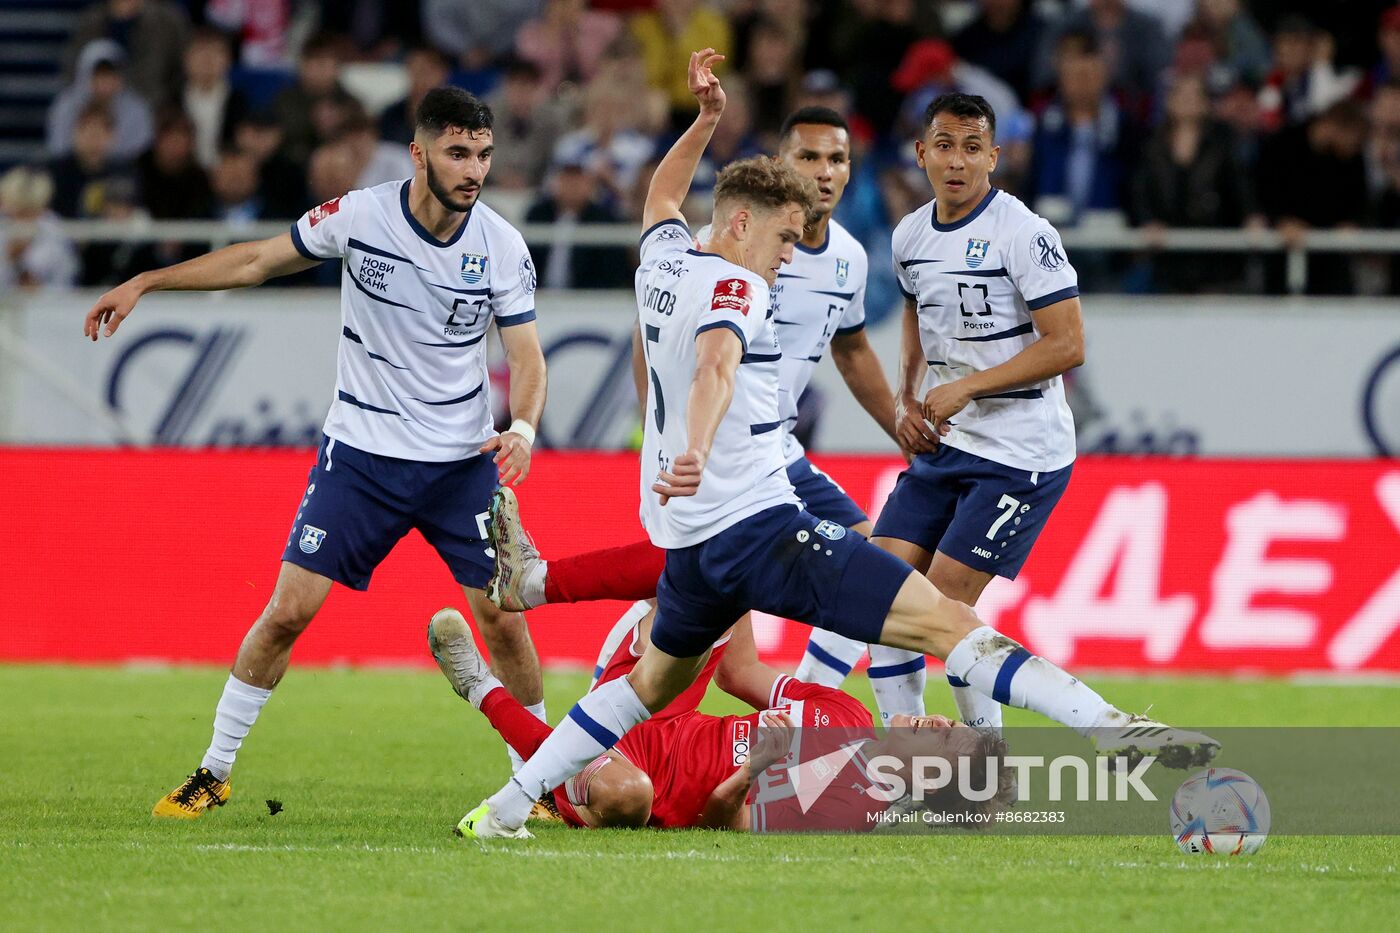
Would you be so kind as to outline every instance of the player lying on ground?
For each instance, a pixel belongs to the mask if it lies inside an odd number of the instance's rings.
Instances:
[[[161,290],[210,290],[249,287],[332,260],[343,264],[341,298],[343,325],[337,360],[337,393],[326,418],[325,435],[289,536],[273,595],[243,641],[215,712],[213,738],[200,766],[184,783],[155,804],[154,815],[191,819],[227,801],[235,755],[286,669],[293,644],[318,612],[334,583],[365,590],[376,567],[407,532],[417,527],[461,585],[500,674],[516,697],[543,717],[543,695],[537,658],[520,615],[500,612],[481,592],[493,567],[484,538],[490,498],[500,479],[516,483],[529,472],[532,439],[546,398],[545,364],[534,325],[535,273],[522,236],[478,197],[492,162],[492,111],[464,90],[443,87],[426,94],[416,114],[412,178],[347,193],[305,213],[286,235],[239,244],[167,268],[144,273],[101,296],[85,318],[85,337],[112,336],[145,293]],[[510,372],[510,408],[515,421],[503,435],[494,431],[483,341],[492,322],[497,325]]]
[[[688,79],[701,104],[701,114],[659,163],[648,189],[636,289],[649,378],[640,488],[643,523],[653,543],[667,551],[651,638],[634,670],[584,696],[507,785],[466,814],[458,825],[464,836],[520,838],[535,799],[566,780],[679,695],[702,670],[713,642],[753,608],[826,628],[868,644],[874,642],[943,658],[947,672],[989,697],[1045,715],[1095,739],[1100,751],[1151,750],[1164,765],[1183,767],[1207,760],[1218,746],[1210,737],[1131,716],[1115,708],[1081,681],[980,622],[972,608],[943,596],[923,574],[840,525],[803,512],[784,469],[779,428],[778,344],[769,306],[769,289],[803,233],[814,198],[811,183],[781,163],[762,156],[730,163],[717,177],[711,239],[696,251],[680,210],[699,160],[724,107],[723,91],[711,71],[712,49],[691,56]]]
[[[803,683],[759,661],[748,622],[742,621],[714,646],[701,674],[681,695],[551,792],[556,808],[567,824],[586,828],[711,828],[744,830],[757,829],[865,831],[879,824],[870,816],[890,809],[888,777],[896,773],[908,788],[913,756],[942,756],[955,769],[967,763],[971,787],[985,786],[988,759],[1005,754],[1004,742],[940,717],[896,717],[884,737],[875,737],[871,714],[858,700],[836,689]],[[531,755],[552,732],[511,697],[489,671],[460,612],[446,608],[434,616],[429,627],[429,648],[455,691],[480,710],[503,739],[524,755]],[[768,766],[792,754],[794,760],[784,770],[856,745],[819,798],[801,807],[780,771],[764,774]],[[633,623],[607,663],[598,687],[626,675],[637,665],[650,630],[649,616]],[[956,778],[923,803],[934,809],[988,810],[1009,807],[1013,793],[1009,769],[1000,769],[997,795],[984,802],[965,801],[954,790]],[[712,678],[725,690],[760,710],[744,716],[712,716],[696,710]],[[870,759],[900,763],[877,777],[868,771]],[[768,785],[754,807],[748,806],[755,783]]]

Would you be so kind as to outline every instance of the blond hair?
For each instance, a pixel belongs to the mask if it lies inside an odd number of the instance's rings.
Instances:
[[[714,192],[715,207],[728,203],[763,209],[774,210],[789,204],[795,204],[804,212],[805,224],[811,224],[815,218],[817,195],[815,183],[804,177],[785,163],[767,156],[756,156],[730,162],[717,176]]]

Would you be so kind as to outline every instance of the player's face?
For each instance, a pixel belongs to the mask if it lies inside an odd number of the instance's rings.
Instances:
[[[450,128],[434,139],[419,137],[410,146],[416,167],[424,170],[428,188],[447,210],[460,213],[468,211],[475,203],[490,167],[494,148],[492,132],[488,129],[477,131]]]
[[[795,244],[800,241],[805,225],[805,213],[798,204],[789,204],[776,209],[738,212],[746,216],[737,218],[743,229],[743,260],[741,265],[764,278],[770,286],[775,285],[780,267],[792,260]]]
[[[990,175],[995,169],[999,152],[985,117],[970,118],[937,113],[921,140],[915,141],[919,166],[925,170],[937,198],[944,206],[955,209],[974,203],[985,195],[990,186]]]
[[[839,127],[813,124],[797,124],[783,142],[780,154],[781,159],[803,175],[816,183],[819,195],[816,210],[819,215],[830,214],[839,202],[850,179],[851,168],[849,138],[847,131]]]

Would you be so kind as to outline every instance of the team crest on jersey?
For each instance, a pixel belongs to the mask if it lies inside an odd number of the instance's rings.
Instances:
[[[716,284],[712,299],[712,310],[737,311],[746,317],[750,308],[749,283],[743,279],[735,278],[722,280]]]
[[[485,277],[488,264],[488,256],[483,254],[465,253],[462,255],[461,270],[461,276],[464,282],[469,285],[474,285],[478,283]]]
[[[839,524],[829,520],[822,520],[817,525],[814,530],[819,535],[832,541],[840,540],[846,535],[847,529]]]
[[[1038,232],[1031,237],[1029,248],[1032,260],[1045,271],[1054,272],[1064,267],[1067,262],[1061,243],[1053,230],[1047,228]]]
[[[327,201],[320,205],[311,209],[308,213],[309,222],[311,227],[316,226],[320,221],[324,220],[338,212],[341,197],[337,197]]]
[[[306,524],[303,528],[299,543],[299,547],[304,553],[311,554],[318,551],[327,533],[322,529]]]
[[[965,261],[969,267],[974,268],[980,266],[987,256],[990,243],[987,239],[968,238],[965,256]]]
[[[535,268],[529,255],[525,255],[522,259],[519,265],[518,270],[521,285],[525,292],[532,293],[535,291],[537,284],[537,277]]]
[[[836,259],[836,271],[835,280],[837,287],[844,287],[847,283],[849,275],[849,261],[844,259]]]

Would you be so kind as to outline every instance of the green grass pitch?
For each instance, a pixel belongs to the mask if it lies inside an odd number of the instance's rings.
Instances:
[[[993,929],[1004,931],[1056,929],[1391,929],[1400,910],[1400,840],[1394,837],[1308,838],[1275,836],[1254,858],[1231,860],[1181,856],[1165,831],[1153,837],[757,837],[706,832],[580,832],[545,826],[531,842],[477,847],[450,836],[455,821],[508,774],[503,748],[478,714],[454,696],[436,672],[292,670],[241,752],[230,805],[195,823],[157,823],[148,816],[151,805],[199,761],[224,673],[211,669],[144,670],[0,665],[0,929],[251,929],[664,930]],[[1268,680],[1093,679],[1119,705],[1201,725],[1400,725],[1400,690],[1391,686],[1301,685]],[[549,674],[549,708],[557,719],[586,684],[580,675]],[[952,712],[947,691],[930,682],[929,709]],[[867,682],[855,677],[848,687],[869,701]],[[706,708],[726,712],[737,707],[710,699]],[[1008,724],[1037,722],[1012,710]],[[282,801],[282,813],[269,814],[268,799]]]

